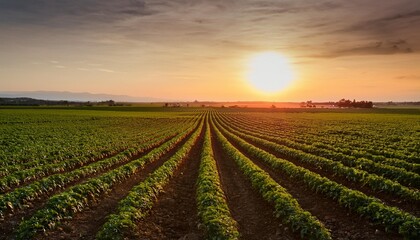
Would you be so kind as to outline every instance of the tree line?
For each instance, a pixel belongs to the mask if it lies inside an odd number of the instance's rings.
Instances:
[[[346,99],[342,98],[344,99],[339,100],[336,104],[337,107],[354,108],[372,108],[373,106],[373,102],[369,101],[359,101],[353,100],[353,101]]]

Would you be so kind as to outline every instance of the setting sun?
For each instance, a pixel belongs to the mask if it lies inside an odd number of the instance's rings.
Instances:
[[[86,1],[56,0],[0,0],[0,239],[199,239],[313,239],[322,240],[345,239],[420,239],[420,0],[365,0],[351,1],[317,0],[246,0],[242,1],[186,0],[90,0]]]
[[[264,92],[269,93],[274,93],[284,89],[286,87],[287,87],[294,78],[294,75],[292,70],[287,59],[283,56],[277,53],[273,52],[264,52],[257,55],[251,58],[249,62],[247,78],[250,83],[257,89]]]

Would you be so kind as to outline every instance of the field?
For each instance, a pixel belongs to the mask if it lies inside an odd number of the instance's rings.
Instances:
[[[0,239],[420,239],[420,109],[283,109],[203,108],[119,107],[76,108],[20,108],[0,108]]]

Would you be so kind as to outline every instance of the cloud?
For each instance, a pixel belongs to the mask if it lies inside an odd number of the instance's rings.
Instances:
[[[335,50],[331,49],[323,53],[314,55],[311,57],[330,58],[359,55],[380,55],[401,54],[405,54],[415,52],[405,40],[396,40],[394,41],[383,41],[365,44],[364,45],[347,48]]]
[[[420,17],[420,10],[415,10],[413,11],[400,14],[392,15],[394,16],[387,17],[377,20],[378,21],[391,21],[403,19],[408,18],[416,17]]]
[[[283,14],[288,13],[292,14],[295,13],[299,13],[311,11],[320,11],[318,12],[328,11],[342,7],[341,3],[326,1],[328,2],[306,3],[301,3],[297,1],[257,1],[253,2],[250,1],[248,5],[244,5],[246,9],[247,7],[247,11],[260,14]]]
[[[420,47],[420,35],[416,29],[420,29],[420,5],[417,0],[402,0],[398,3],[358,0],[351,1],[265,0],[243,0],[239,1],[209,0],[194,1],[186,0],[122,0],[116,1],[84,0],[83,2],[71,0],[2,0],[0,4],[0,35],[10,36],[9,46],[18,43],[36,48],[51,47],[51,53],[71,52],[81,58],[96,61],[104,56],[122,58],[127,56],[130,61],[149,59],[152,66],[154,60],[164,61],[187,61],[194,62],[199,59],[227,59],[251,52],[266,50],[274,50],[294,53],[298,56],[328,58],[358,55],[390,55],[417,52]],[[101,66],[82,66],[88,69],[103,67]],[[31,39],[24,38],[30,33]],[[404,43],[397,40],[404,39]]]
[[[306,29],[306,34],[302,35],[297,42],[301,42],[305,41],[309,43],[311,49],[317,48],[319,50],[313,54],[308,52],[308,55],[314,55],[318,57],[334,57],[360,55],[384,55],[403,54],[417,51],[420,47],[420,32],[416,29],[420,29],[420,1],[408,0],[402,0],[397,2],[387,1],[383,1],[379,5],[377,1],[356,1],[345,2],[341,8],[337,9],[336,13],[328,11],[325,15],[318,18],[309,18],[304,20],[304,24],[299,25],[301,29]],[[405,39],[401,42],[399,39]],[[380,43],[379,47],[376,43]]]
[[[80,71],[95,72],[95,71],[98,72],[112,73],[116,73],[116,71],[110,69],[102,68],[91,68],[81,67],[77,67],[79,68],[75,68]]]
[[[114,73],[116,72],[113,70],[101,68],[96,68],[98,69],[94,69],[101,72]]]
[[[420,10],[411,11],[393,14],[384,17],[363,21],[340,30],[338,31],[347,32],[364,32],[376,35],[387,35],[407,29],[412,30],[420,28]]]
[[[0,19],[3,24],[12,22],[22,24],[31,24],[29,25],[39,24],[58,27],[65,26],[73,26],[82,23],[88,24],[97,23],[108,23],[131,16],[148,16],[156,13],[156,11],[150,9],[145,1],[137,0],[104,1],[96,0],[86,0],[82,3],[78,1],[68,0],[34,0],[30,1],[22,0],[4,0],[0,2]]]

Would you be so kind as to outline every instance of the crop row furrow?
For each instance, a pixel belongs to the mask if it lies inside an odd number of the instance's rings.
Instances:
[[[15,126],[1,130],[6,133],[10,133],[5,137],[0,137],[6,144],[9,151],[6,155],[2,155],[0,149],[0,166],[6,169],[15,166],[31,167],[36,166],[37,161],[49,163],[59,162],[67,159],[85,156],[95,152],[107,151],[110,147],[124,145],[127,139],[132,139],[139,135],[142,130],[146,129],[154,123],[148,120],[146,121],[138,121],[134,119],[129,121],[124,121],[124,125],[121,125],[121,120],[117,119],[98,118],[86,121],[81,124],[77,121],[63,121],[57,116],[53,117],[58,120],[39,125],[37,124],[26,124],[22,127]],[[171,124],[168,120],[158,121],[166,126]],[[129,131],[131,129],[137,129],[141,131]]]
[[[166,185],[174,174],[176,170],[189,153],[194,144],[196,144],[203,127],[203,121],[198,128],[178,151],[173,154],[165,163],[149,175],[143,182],[132,188],[126,197],[119,202],[117,212],[109,216],[106,223],[102,226],[101,230],[97,233],[96,239],[109,239],[111,240],[126,239],[123,237],[137,228],[135,222],[144,217],[154,204],[158,196],[163,190]]]
[[[172,138],[179,133],[168,133],[168,134],[157,137],[152,141],[143,143],[136,147],[128,149],[113,157],[99,161],[75,170],[65,173],[52,175],[23,187],[15,189],[12,191],[0,196],[0,216],[4,216],[7,211],[12,211],[17,208],[22,209],[28,206],[28,203],[60,188],[64,188],[69,185],[82,179],[119,165],[129,161],[136,156],[160,145]]]
[[[241,120],[234,118],[230,118],[223,115],[224,121],[232,122],[231,126],[240,126],[242,130],[247,130],[260,135],[264,135],[268,139],[290,147],[302,150],[306,152],[329,158],[333,158],[345,162],[350,166],[359,166],[358,161],[363,163],[369,169],[375,168],[377,166],[381,166],[378,164],[383,164],[382,168],[386,168],[385,171],[390,172],[390,176],[396,178],[392,171],[400,172],[404,169],[419,174],[420,172],[420,164],[408,162],[406,161],[394,158],[387,158],[383,156],[375,155],[370,154],[364,151],[357,151],[353,149],[331,146],[331,141],[327,144],[319,142],[319,138],[306,141],[298,141],[294,138],[288,135],[282,134],[278,132],[273,133],[273,127],[271,126],[261,125],[255,124],[255,121],[249,120]],[[363,164],[359,167],[363,168]],[[388,167],[388,165],[396,168]]]
[[[319,220],[308,212],[302,209],[296,199],[291,195],[281,186],[277,183],[263,170],[257,166],[248,158],[235,148],[223,135],[212,119],[212,125],[217,137],[218,141],[220,141],[225,152],[228,156],[235,160],[237,164],[246,177],[251,181],[253,187],[257,189],[266,201],[267,201],[274,205],[276,217],[281,219],[283,222],[291,227],[293,231],[298,231],[303,239],[331,239],[331,234]]]
[[[201,157],[201,161],[197,183],[197,202],[198,214],[205,228],[209,239],[238,239],[239,235],[237,222],[232,217],[228,207],[225,195],[222,189],[215,159],[214,159],[211,141],[210,126],[207,119],[206,124],[206,128],[204,136],[204,142]]]
[[[291,128],[281,128],[281,131],[276,130],[279,126],[272,122],[265,119],[256,119],[237,115],[233,117],[227,116],[232,120],[241,121],[253,125],[258,126],[263,130],[269,130],[273,136],[281,136],[289,139],[293,139],[298,142],[321,147],[348,155],[353,155],[356,157],[362,157],[385,162],[387,164],[398,164],[405,164],[402,162],[420,164],[420,156],[414,151],[408,151],[406,147],[399,151],[393,147],[385,146],[377,147],[381,144],[375,142],[374,138],[370,137],[367,142],[362,142],[360,138],[352,141],[348,139],[343,140],[343,134],[338,135],[314,133],[307,131],[303,134],[298,134]],[[334,141],[334,145],[330,144]],[[400,152],[404,149],[404,153]],[[339,128],[337,131],[341,131]]]
[[[27,239],[32,237],[37,233],[56,226],[64,219],[69,218],[74,214],[81,211],[94,202],[105,193],[111,190],[114,185],[125,180],[143,168],[147,164],[157,160],[166,153],[175,148],[179,142],[180,142],[193,132],[196,127],[192,127],[183,133],[154,149],[144,156],[97,177],[90,179],[84,183],[72,187],[66,191],[56,195],[50,198],[43,209],[39,210],[29,219],[21,222],[17,231],[17,239]]]
[[[115,154],[131,147],[137,142],[145,141],[148,136],[156,134],[158,132],[162,132],[163,130],[173,128],[173,123],[163,124],[157,129],[151,128],[141,129],[137,129],[139,133],[132,136],[126,136],[123,143],[122,141],[117,144],[107,145],[103,146],[99,149],[93,149],[85,154],[72,158],[78,160],[76,161],[82,163],[85,161],[92,162],[98,159],[102,159],[106,157],[109,157]],[[56,160],[48,159],[34,159],[34,160],[20,164],[7,165],[0,168],[0,177],[11,174],[15,172],[24,170],[31,171],[27,169],[29,169],[47,165],[59,164],[65,161],[70,163],[67,165],[72,165],[70,159],[54,159]],[[183,122],[179,123],[183,125]],[[187,121],[184,122],[187,124]]]
[[[41,165],[37,167],[16,172],[1,179],[0,180],[0,192],[5,193],[16,187],[20,186],[26,183],[39,179],[47,177],[54,174],[67,172],[84,166],[104,159],[109,157],[108,154],[99,153],[101,154],[99,156],[89,157],[82,157],[70,159],[57,163],[53,164],[49,164]],[[132,151],[138,148],[138,146],[153,140],[163,134],[165,134],[166,130],[164,130],[149,135],[144,137],[141,142],[137,143],[133,143],[129,151]],[[127,150],[126,148],[125,150],[118,152],[117,150],[113,151],[111,156],[118,154]]]
[[[22,125],[16,125],[6,126],[0,129],[0,141],[7,147],[0,150],[0,166],[5,168],[20,165],[25,165],[32,166],[32,162],[40,160],[48,163],[59,162],[71,158],[75,158],[88,155],[94,152],[106,151],[115,146],[125,145],[129,139],[133,139],[144,131],[158,130],[162,127],[169,127],[193,121],[199,114],[192,114],[189,118],[181,117],[168,118],[166,117],[153,117],[153,114],[144,113],[141,118],[113,117],[105,117],[101,116],[97,117],[84,117],[76,115],[71,116],[67,115],[60,116],[59,114],[49,115],[48,118],[52,120],[45,123],[26,123]],[[30,114],[32,118],[44,117],[34,113]],[[75,121],[68,121],[72,119]]]
[[[314,166],[326,170],[343,177],[350,181],[358,182],[364,185],[365,184],[375,191],[382,191],[414,201],[420,201],[420,193],[418,190],[414,190],[404,186],[396,182],[374,174],[371,174],[365,171],[346,166],[340,162],[338,162],[328,159],[310,154],[265,140],[233,129],[225,124],[224,126],[233,133],[243,138],[263,145],[274,150],[282,155]]]
[[[227,136],[232,141],[239,145],[246,153],[255,158],[265,162],[272,167],[293,178],[301,180],[314,191],[319,192],[335,200],[341,205],[350,209],[372,220],[372,221],[385,227],[386,230],[394,230],[408,239],[417,239],[420,235],[420,219],[412,215],[397,208],[388,206],[384,204],[378,199],[368,196],[358,191],[353,190],[310,171],[302,167],[297,166],[286,160],[277,157],[263,150],[258,148],[239,137],[231,131],[227,130],[226,126],[223,126],[216,122],[216,126],[221,129],[221,132]]]

